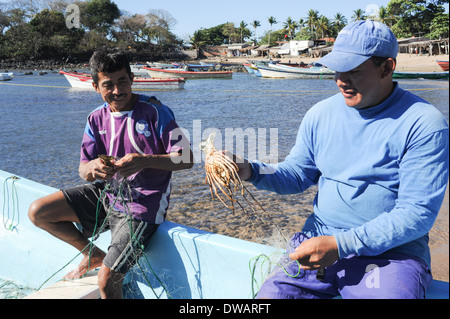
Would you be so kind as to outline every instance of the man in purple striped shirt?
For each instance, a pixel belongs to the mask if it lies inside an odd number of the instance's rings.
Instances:
[[[37,200],[30,205],[29,216],[34,224],[78,249],[84,257],[77,269],[66,275],[66,279],[80,278],[89,270],[100,267],[98,275],[101,298],[121,298],[124,275],[132,267],[158,225],[164,221],[169,202],[171,171],[192,168],[193,158],[189,142],[182,133],[175,120],[173,112],[154,97],[132,93],[133,76],[125,53],[98,51],[93,54],[90,61],[91,73],[95,90],[101,95],[105,103],[89,114],[82,141],[79,171],[81,178],[92,183],[63,190]],[[111,229],[111,244],[106,253],[91,244],[89,238],[107,229]]]

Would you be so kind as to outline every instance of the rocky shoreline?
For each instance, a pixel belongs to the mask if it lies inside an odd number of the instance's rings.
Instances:
[[[15,70],[22,71],[46,71],[55,72],[61,70],[75,70],[86,69],[89,67],[88,62],[89,61],[77,63],[69,63],[62,61],[49,60],[45,60],[31,61],[33,60],[26,61],[4,60],[0,60],[0,70],[3,72]],[[223,71],[244,72],[243,66],[241,62],[236,62],[232,61],[230,62],[226,62],[226,65],[221,65],[219,70]],[[182,63],[198,64],[200,62],[199,61],[182,61]],[[133,61],[132,64],[137,63],[142,64],[145,62],[141,62]],[[167,61],[164,62],[168,63]]]
[[[23,71],[28,70],[33,70],[35,71],[40,70],[51,71],[55,71],[63,69],[74,69],[87,68],[88,64],[86,63],[72,63],[60,62],[53,60],[42,60],[34,61],[30,60],[26,61],[6,60],[0,60],[0,70],[4,71],[9,70],[19,70]]]

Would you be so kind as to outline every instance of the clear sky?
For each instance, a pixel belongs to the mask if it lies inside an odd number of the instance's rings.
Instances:
[[[226,22],[233,22],[237,28],[241,21],[245,21],[253,33],[254,29],[251,25],[254,20],[259,20],[261,25],[255,30],[258,37],[262,36],[264,32],[270,30],[270,25],[267,20],[271,16],[275,17],[278,23],[272,26],[274,30],[281,29],[288,16],[297,21],[301,18],[305,19],[310,9],[317,10],[320,14],[332,19],[337,12],[342,13],[350,23],[352,19],[353,11],[357,9],[365,10],[366,14],[381,6],[387,6],[390,0],[317,0],[313,1],[299,0],[113,0],[121,10],[126,11],[131,14],[145,14],[154,9],[165,9],[178,21],[171,31],[185,41],[197,30],[201,28],[210,28]]]

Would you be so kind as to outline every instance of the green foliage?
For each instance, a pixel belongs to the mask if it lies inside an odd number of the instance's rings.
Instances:
[[[236,28],[233,23],[228,22],[211,28],[205,29],[201,29],[194,32],[194,36],[191,39],[191,43],[195,46],[201,43],[201,45],[221,45],[230,43],[241,42],[241,34],[242,36],[242,42],[251,37],[251,31],[247,27],[242,24]]]
[[[443,3],[448,3],[448,1],[430,0],[391,0],[387,7],[387,14],[391,17],[390,24],[394,33],[398,38],[416,36],[435,38],[443,37],[448,38],[448,14],[444,13]]]
[[[89,0],[85,9],[81,16],[82,22],[88,29],[96,31],[100,33],[107,33],[112,26],[115,20],[121,16],[120,11],[116,4],[109,0]]]
[[[123,15],[113,0],[68,1],[64,0],[40,1],[19,1],[9,0],[9,3],[0,2],[0,58],[13,58],[25,60],[30,58],[43,59],[88,56],[97,48],[103,46],[126,48],[135,52],[148,51],[155,52],[155,46],[160,47],[159,52],[170,50],[183,44],[170,30],[177,21],[165,10],[152,10],[147,14]],[[433,39],[448,38],[449,15],[445,11],[443,4],[448,4],[449,0],[391,0],[386,7],[380,7],[378,15],[369,16],[390,26],[397,38],[416,36],[429,37]],[[290,16],[285,22],[277,21],[276,17],[261,17],[270,23],[270,31],[264,30],[260,43],[274,45],[278,42],[291,39],[304,40],[313,40],[325,37],[335,37],[347,23],[347,19],[339,12],[332,18],[321,15],[317,10],[309,9],[300,20]],[[249,22],[241,21],[237,28],[231,21],[209,28],[196,30],[189,40],[196,49],[203,45],[220,45],[251,40],[257,43],[257,28],[262,25],[258,19]],[[65,11],[68,2],[76,4],[79,8],[81,26],[77,28],[70,28],[65,25],[69,13]],[[361,9],[355,9],[350,20],[365,19],[368,15]],[[271,30],[278,23],[283,27],[278,30]],[[36,3],[47,3],[37,8]]]
[[[438,13],[433,19],[431,22],[430,29],[430,37],[433,39],[437,39],[444,38],[448,37],[449,31],[449,14],[447,13]]]
[[[25,2],[26,1],[16,2],[10,0],[10,3],[0,2],[0,58],[9,58],[21,60],[33,59],[67,59],[68,57],[85,59],[91,55],[94,50],[100,47],[118,47],[136,52],[159,52],[170,51],[182,43],[170,30],[176,22],[165,10],[152,10],[146,15],[123,16],[116,4],[111,0],[99,0],[77,1],[73,3],[79,7],[80,27],[70,28],[66,23],[69,16],[72,12],[66,12],[67,0],[57,0],[49,1],[47,7],[36,8],[33,1]],[[155,50],[155,46],[161,48]]]
[[[433,39],[442,38],[448,38],[448,24],[449,20],[448,15],[445,11],[443,4],[448,4],[449,0],[391,0],[386,7],[380,7],[378,14],[368,16],[368,15],[363,9],[357,8],[353,11],[350,21],[364,20],[369,18],[377,20],[390,26],[397,38],[416,36],[428,37]],[[267,19],[271,27],[271,31],[265,31],[263,36],[260,40],[259,44],[266,44],[275,45],[277,41],[284,41],[292,39],[299,40],[314,40],[326,37],[336,37],[339,32],[347,23],[347,18],[338,11],[333,18],[329,18],[322,15],[316,10],[310,9],[302,15],[307,17],[296,20],[292,17],[288,17],[286,21],[282,22],[283,28],[278,30],[272,30],[273,25],[278,23],[276,17],[270,16]],[[195,34],[200,40],[194,42],[198,45],[219,45],[227,43],[234,37],[227,38],[229,33],[223,34],[224,23],[215,27],[197,30]],[[254,20],[259,23],[252,26],[255,28],[260,26],[259,21]]]

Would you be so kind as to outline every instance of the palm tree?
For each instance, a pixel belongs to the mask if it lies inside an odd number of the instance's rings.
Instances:
[[[324,38],[327,33],[327,32],[330,28],[330,23],[328,18],[322,15],[319,19],[318,22],[317,27],[317,31],[320,31],[322,34],[322,38]]]
[[[339,13],[336,13],[334,18],[333,21],[333,25],[335,34],[338,34],[347,23],[347,21],[345,17],[342,13],[338,12]]]
[[[296,22],[290,18],[289,16],[284,24],[284,27],[286,31],[287,31],[289,35],[289,39],[292,39],[293,34],[294,34],[297,27],[298,26]]]
[[[271,27],[271,30],[269,34],[269,46],[271,42],[270,41],[272,30],[272,28],[273,24],[277,24],[279,22],[277,22],[275,17],[272,16],[268,18],[268,21]]]
[[[386,8],[382,6],[380,6],[378,13],[378,19],[381,23],[386,24],[387,24],[389,17],[388,13]]]
[[[306,23],[303,18],[300,18],[299,23],[298,21],[298,26],[300,31],[302,30]]]
[[[313,39],[315,38],[315,27],[317,23],[318,19],[318,14],[319,14],[317,10],[310,9],[308,13],[308,18],[307,22]]]
[[[247,23],[246,23],[243,21],[241,21],[240,26],[240,37],[241,41],[239,42],[243,43],[243,32],[246,27],[247,27]]]
[[[197,30],[197,32],[196,30],[191,38],[190,36],[190,42],[195,48],[197,53],[197,57],[199,57],[200,49],[200,47],[207,44],[207,42],[205,39],[201,30]]]
[[[358,21],[367,19],[366,18],[366,16],[364,14],[364,10],[360,9],[356,9],[358,10],[354,10],[354,13],[352,17],[353,19],[353,21]]]
[[[260,21],[256,20],[254,20],[252,24],[253,28],[254,26],[255,32],[255,37],[254,41],[256,45],[256,28],[260,26]]]

